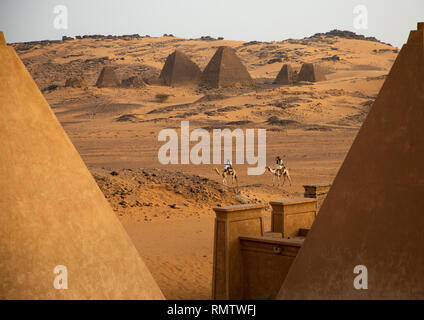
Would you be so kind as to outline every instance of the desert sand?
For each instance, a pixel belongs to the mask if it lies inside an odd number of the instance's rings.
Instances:
[[[342,38],[328,34],[304,39],[268,43],[221,40],[192,40],[173,37],[113,39],[79,39],[47,44],[39,43],[13,45],[47,100],[139,251],[166,298],[171,299],[209,299],[211,294],[213,231],[214,215],[212,207],[249,201],[267,204],[271,200],[279,200],[302,196],[304,183],[332,182],[397,55],[397,48],[375,41]],[[293,185],[272,186],[270,172],[260,176],[247,176],[247,165],[235,165],[239,178],[239,188],[224,187],[220,177],[210,169],[215,165],[161,165],[158,160],[158,150],[163,143],[158,141],[159,130],[166,128],[179,128],[181,120],[189,120],[191,129],[200,128],[263,128],[267,129],[267,164],[272,165],[277,154],[282,156],[293,180]],[[203,70],[219,46],[231,46],[241,59],[254,81],[255,85],[216,89],[203,87],[172,87],[155,84],[167,56],[177,49],[182,51]],[[272,84],[284,63],[299,71],[303,63],[319,63],[328,80],[312,83],[304,82],[289,86]],[[133,76],[140,76],[150,85],[135,89],[94,87],[98,77],[104,66],[113,66],[120,80]],[[88,86],[84,88],[70,88],[64,86],[67,79],[76,76],[83,76]],[[268,205],[264,213],[269,217],[270,209]],[[167,99],[158,99],[157,95],[166,95]]]

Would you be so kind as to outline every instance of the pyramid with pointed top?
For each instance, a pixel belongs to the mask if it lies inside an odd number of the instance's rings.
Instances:
[[[239,85],[244,86],[252,85],[253,81],[249,73],[236,54],[233,48],[227,46],[223,46],[218,48],[216,52],[206,67],[202,74],[202,84],[215,88],[222,87],[227,87]]]
[[[198,85],[201,75],[201,71],[199,67],[186,55],[180,50],[176,50],[168,56],[159,77],[167,85],[171,86],[175,86]]]
[[[303,81],[314,82],[327,80],[323,70],[322,69],[319,65],[310,63],[304,63],[302,66],[298,76],[298,81]]]
[[[0,121],[0,299],[163,299],[162,294],[149,271],[85,165],[30,75],[12,47],[0,44],[0,108],[2,112]],[[61,267],[54,272],[57,266],[66,266],[68,289],[56,289],[54,285],[64,285],[65,269]]]
[[[372,107],[341,167],[313,225],[301,249],[290,270],[279,294],[279,299],[424,299],[424,163],[424,24],[420,23],[417,30],[411,32],[407,43],[403,46]],[[366,266],[358,268],[354,274],[356,266]]]
[[[284,64],[281,69],[274,82],[276,84],[281,84],[286,85],[293,84],[295,81],[295,74],[290,64]]]
[[[96,83],[97,88],[113,88],[118,87],[120,86],[120,82],[113,68],[109,66],[105,66],[102,70]]]

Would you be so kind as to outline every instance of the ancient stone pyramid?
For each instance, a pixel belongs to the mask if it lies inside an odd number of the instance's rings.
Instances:
[[[2,113],[0,122],[0,299],[163,299],[162,294],[134,246],[46,101],[13,48],[2,44],[0,48],[0,106]],[[54,284],[55,277],[54,268],[61,265],[66,266],[68,274],[68,289],[55,289]]]
[[[295,81],[295,75],[294,71],[291,66],[292,65],[287,64],[284,64],[281,69],[276,78],[274,82],[276,84],[281,84],[286,85],[293,84]]]
[[[86,83],[83,77],[79,76],[75,76],[77,77],[72,77],[67,79],[65,83],[65,87],[82,88],[83,88],[87,87]]]
[[[141,77],[137,76],[131,76],[131,77],[124,79],[121,84],[121,87],[128,88],[141,88],[146,86],[146,84]]]
[[[424,299],[424,201],[424,129],[424,23],[419,23],[417,31],[411,32],[407,43],[401,50],[371,109],[341,167],[306,240],[291,268],[279,294],[280,299]],[[368,289],[356,290],[352,281],[361,274],[353,274],[355,266],[364,265],[368,272]]]
[[[108,87],[110,88],[115,87],[119,87],[120,86],[120,82],[116,75],[116,74],[113,68],[109,66],[105,66],[102,70],[96,83],[97,88],[104,88]]]
[[[181,50],[176,50],[168,56],[159,77],[167,85],[171,86],[175,86],[198,85],[201,75],[201,71],[197,65],[186,56]]]
[[[304,63],[302,66],[298,76],[298,81],[305,81],[314,82],[326,80],[326,77],[322,69],[319,65],[310,63]]]
[[[202,84],[212,87],[224,87],[240,85],[252,85],[253,81],[249,73],[232,48],[227,46],[223,46],[218,48],[216,52],[204,70],[201,79]]]

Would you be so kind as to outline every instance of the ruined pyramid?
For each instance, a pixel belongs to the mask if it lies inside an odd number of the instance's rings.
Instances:
[[[372,107],[341,167],[313,225],[301,249],[290,270],[278,296],[281,299],[424,299],[424,201],[424,129],[424,23],[419,23],[417,31],[411,31],[407,44],[403,46]],[[363,269],[354,273],[355,266],[366,266],[368,276],[368,289],[356,289],[365,283]],[[359,275],[358,282],[355,289],[354,281]]]
[[[281,69],[276,78],[274,82],[276,84],[281,84],[286,85],[293,84],[295,81],[295,75],[294,71],[291,66],[292,65],[286,64],[284,64]]]
[[[146,87],[146,84],[141,77],[137,76],[131,76],[131,77],[124,79],[121,83],[121,87],[126,88],[139,88]]]
[[[100,74],[96,83],[97,88],[105,88],[110,87],[108,88],[118,87],[120,86],[120,82],[116,75],[116,74],[113,68],[109,66],[105,66],[102,70]]]
[[[0,122],[0,299],[164,299],[161,292],[137,251],[74,147],[30,75],[12,47],[6,46],[3,42],[0,46],[0,106],[2,113]],[[68,278],[68,289],[55,289],[54,284],[57,276],[64,276],[64,267],[59,267],[59,273],[53,273],[56,266],[66,266]],[[62,280],[55,284],[65,285]]]
[[[249,73],[232,48],[227,46],[223,46],[218,48],[216,52],[202,73],[201,83],[204,85],[215,88],[220,87],[226,87],[240,85],[252,85],[253,81]]]
[[[175,86],[198,85],[201,75],[201,71],[197,65],[186,56],[181,50],[176,50],[168,56],[163,67],[159,77],[167,85],[171,86]]]
[[[77,77],[72,77],[67,79],[65,83],[65,87],[82,88],[88,87],[83,77],[79,76],[75,76]]]
[[[298,76],[298,81],[305,81],[314,82],[326,80],[326,77],[322,69],[319,65],[310,63],[304,63],[302,66]]]

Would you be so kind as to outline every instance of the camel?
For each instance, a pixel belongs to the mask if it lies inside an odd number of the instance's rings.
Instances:
[[[231,171],[226,170],[221,173],[219,169],[217,168],[212,168],[213,172],[214,171],[223,178],[223,184],[226,185],[227,185],[227,179],[226,181],[227,176],[231,176],[232,178],[232,185],[234,184],[234,180],[237,184],[238,187],[238,181],[236,173],[236,172],[233,167],[231,170]]]
[[[268,166],[266,168],[269,172],[273,174],[272,182],[274,186],[274,179],[277,178],[278,182],[278,186],[280,186],[280,180],[282,176],[283,178],[283,186],[284,184],[286,179],[288,179],[290,183],[290,187],[292,185],[292,181],[288,170],[287,168],[283,166],[283,167],[275,169],[273,169]]]

